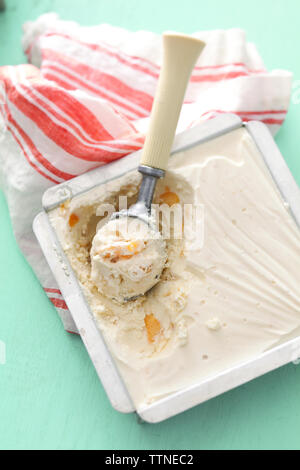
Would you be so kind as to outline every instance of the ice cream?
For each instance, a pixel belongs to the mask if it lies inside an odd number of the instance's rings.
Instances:
[[[139,219],[130,217],[123,217],[111,220],[100,227],[93,239],[91,251],[91,278],[101,293],[120,302],[124,301],[145,293],[159,280],[166,261],[165,243],[159,231],[153,226],[147,224]]]
[[[86,299],[132,397],[138,409],[174,392],[202,381],[238,364],[256,357],[263,352],[289,339],[300,335],[300,240],[299,229],[285,204],[266,167],[260,154],[247,130],[242,128],[172,156],[166,178],[158,182],[154,202],[158,204],[204,205],[204,245],[186,235],[182,238],[166,239],[167,260],[159,283],[145,295],[122,305],[107,296],[98,280],[94,278],[90,252],[99,222],[104,223],[100,205],[111,204],[118,210],[119,195],[128,195],[128,206],[136,200],[140,182],[139,172],[132,172],[121,176],[70,200],[67,204],[50,212],[50,218],[68,258],[81,284]]]

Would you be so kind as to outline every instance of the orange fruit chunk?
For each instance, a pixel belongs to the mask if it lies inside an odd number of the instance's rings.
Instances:
[[[164,203],[171,207],[172,206],[180,202],[180,200],[177,194],[171,191],[167,191],[160,195],[159,200],[160,198],[160,202]]]
[[[78,222],[79,221],[79,217],[74,213],[72,213],[69,218],[69,225],[71,228],[75,226]]]
[[[124,246],[110,246],[103,251],[105,251],[104,256],[101,250],[99,253],[101,257],[102,255],[104,259],[110,259],[111,262],[115,263],[119,261],[120,260],[126,260],[131,258],[135,255],[139,253],[140,251],[139,243],[137,241],[133,241]],[[125,253],[127,249],[129,253],[129,254],[123,254],[125,249]]]
[[[134,253],[134,254],[138,253],[138,242],[134,241],[132,241],[132,242],[128,244],[127,248],[129,251]]]
[[[145,327],[146,325],[147,335],[149,343],[153,343],[155,339],[156,336],[160,333],[161,329],[161,325],[159,321],[151,312],[151,314],[147,314],[144,319]]]

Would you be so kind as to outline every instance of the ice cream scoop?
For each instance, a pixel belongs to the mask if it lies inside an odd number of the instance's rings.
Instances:
[[[94,282],[103,290],[103,282],[106,287],[105,292],[108,296],[116,299],[121,302],[131,300],[145,293],[155,285],[159,280],[167,258],[165,248],[165,243],[154,222],[151,212],[151,206],[154,192],[158,178],[164,177],[187,85],[195,63],[205,44],[200,40],[191,36],[175,33],[164,33],[163,38],[163,61],[151,114],[149,130],[146,137],[138,170],[143,175],[137,201],[129,209],[114,213],[109,222],[99,229],[94,238],[91,251],[92,275]],[[122,224],[117,223],[122,218]]]
[[[107,296],[116,300],[121,303],[126,299],[131,299],[143,294],[151,288],[158,280],[166,260],[165,242],[158,231],[153,229],[151,224],[147,224],[138,218],[128,217],[119,217],[111,220],[104,225],[102,229],[98,231],[94,238],[91,251],[92,266],[91,275],[92,279],[100,292]]]

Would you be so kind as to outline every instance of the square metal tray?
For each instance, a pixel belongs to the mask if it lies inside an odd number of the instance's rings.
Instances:
[[[76,276],[72,269],[55,232],[50,223],[47,213],[65,201],[109,181],[117,178],[130,171],[137,169],[140,157],[140,150],[122,159],[91,171],[47,190],[42,198],[44,211],[37,215],[33,224],[34,231],[70,311],[83,341],[111,403],[116,410],[126,413],[136,411],[142,420],[153,423],[161,421],[247,382],[261,375],[300,358],[300,337],[288,341],[264,353],[252,360],[242,363],[200,383],[179,391],[149,405],[136,409],[133,403],[100,331],[97,327],[91,311],[85,299]],[[244,126],[253,138],[287,206],[300,228],[300,191],[267,127],[262,123],[253,121],[245,124],[235,115],[227,114],[203,123],[176,136],[172,154],[183,151]]]

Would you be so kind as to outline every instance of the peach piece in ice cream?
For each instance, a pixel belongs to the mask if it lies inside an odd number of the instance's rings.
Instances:
[[[171,207],[172,206],[179,203],[180,201],[180,200],[177,194],[171,191],[167,191],[165,192],[159,196],[159,201],[162,203],[164,203]]]
[[[155,339],[156,336],[160,333],[161,329],[161,325],[158,319],[151,313],[152,314],[147,314],[144,319],[145,324],[147,332],[147,335],[149,343],[153,343]]]
[[[74,213],[72,213],[69,218],[69,225],[71,228],[75,226],[78,223],[79,219],[78,215]]]

